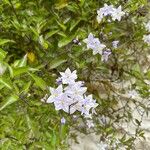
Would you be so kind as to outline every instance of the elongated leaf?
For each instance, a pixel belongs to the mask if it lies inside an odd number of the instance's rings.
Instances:
[[[20,60],[19,67],[23,67],[26,66],[27,62],[27,54]]]
[[[4,39],[0,39],[0,46],[5,44],[9,42],[14,42],[12,40]]]
[[[60,30],[55,30],[48,32],[46,35],[46,39],[50,38],[52,36],[58,32]]]
[[[62,57],[58,57],[50,62],[50,69],[52,69],[56,68],[62,64],[67,61],[67,56],[60,56]]]
[[[14,76],[13,68],[9,65],[8,64],[8,68],[10,75],[10,77],[13,78]]]
[[[70,30],[71,31],[80,23],[81,19],[79,19],[79,20],[75,22],[76,21],[72,21],[71,25]]]
[[[5,108],[18,100],[18,96],[14,95],[9,96],[11,97],[6,98],[6,100],[0,104],[0,111],[1,111]]]
[[[5,86],[9,89],[12,89],[13,88],[12,85],[11,81],[5,78],[0,77],[2,78],[0,78],[0,83]]]
[[[31,83],[31,81],[30,81],[26,83],[23,88],[22,92],[24,92],[26,94],[29,90]]]
[[[13,75],[16,76],[23,74],[23,73],[27,73],[29,68],[27,67],[21,67],[13,69]]]
[[[65,31],[67,27],[63,24],[61,23],[57,20],[56,19],[57,24]]]
[[[69,37],[65,38],[63,38],[63,39],[59,41],[58,46],[58,47],[62,48],[61,47],[65,46],[71,42],[73,40],[74,36],[71,37],[67,38]]]
[[[30,75],[34,80],[37,86],[41,88],[43,90],[45,90],[47,86],[46,82],[41,78],[33,74],[29,73]]]
[[[4,59],[6,56],[7,52],[6,52],[2,49],[0,47],[0,60]]]

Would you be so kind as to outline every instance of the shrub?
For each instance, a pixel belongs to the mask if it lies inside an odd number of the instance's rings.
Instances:
[[[0,29],[1,33],[0,38],[0,81],[1,101],[0,105],[1,121],[0,137],[1,141],[1,149],[68,149],[67,139],[76,137],[73,135],[69,134],[70,129],[75,129],[86,134],[94,131],[101,136],[101,144],[106,143],[109,149],[113,148],[115,142],[115,149],[119,149],[123,146],[127,149],[132,149],[137,138],[144,137],[144,133],[140,128],[144,114],[148,115],[149,109],[148,105],[150,85],[149,56],[148,47],[150,42],[149,37],[149,33],[148,15],[149,5],[146,0],[106,0],[97,1],[91,0],[56,0],[58,1],[50,0],[4,0],[0,2],[0,10],[1,14],[0,21],[1,26]],[[57,88],[56,80],[60,75],[59,73],[65,71],[68,67],[71,71],[77,70],[78,79],[84,82],[84,86],[86,86],[88,95],[93,94],[94,98],[99,105],[95,108],[96,114],[92,114],[92,119],[87,119],[78,112],[71,114],[64,112],[63,110],[57,111],[53,104],[44,103],[50,95],[49,87]],[[135,133],[131,134],[124,129],[120,124],[133,122],[135,126]],[[133,110],[142,111],[140,118],[136,118],[133,114]],[[85,126],[80,126],[79,119]],[[70,107],[75,105],[78,103],[74,103]],[[90,131],[88,127],[91,127]]]

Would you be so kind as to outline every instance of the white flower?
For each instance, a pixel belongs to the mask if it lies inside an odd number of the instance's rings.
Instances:
[[[148,44],[149,46],[150,44],[150,34],[148,35],[144,35],[143,38],[144,42]]]
[[[69,111],[69,105],[71,105],[72,99],[71,99],[64,93],[59,96],[57,98],[54,102],[55,108],[57,110],[61,110],[61,109],[68,113]]]
[[[145,26],[146,29],[149,33],[150,31],[150,20]]]
[[[108,50],[103,52],[101,60],[105,62],[107,61],[109,56],[111,53],[111,52],[112,51]]]
[[[88,36],[88,38],[84,39],[83,42],[85,42],[87,45],[87,49],[93,49],[94,47],[94,43],[96,43],[100,40],[97,38],[96,39],[92,33],[91,32]]]
[[[50,103],[55,102],[55,101],[58,97],[62,95],[63,89],[62,85],[60,85],[55,89],[50,87],[50,91],[51,95],[47,100],[47,103]]]
[[[113,5],[109,5],[109,6],[106,4],[104,4],[104,7],[99,9],[98,11],[97,9],[97,15],[98,13],[97,18],[98,23],[100,23],[104,16],[111,15],[111,12],[112,14],[114,7],[113,9]]]
[[[120,21],[122,16],[125,15],[125,12],[123,12],[121,6],[117,7],[119,8],[115,8],[113,7],[115,6],[111,5],[104,4],[104,7],[103,7],[98,10],[97,11],[97,20],[99,24],[103,18],[104,17],[110,15],[111,16],[113,21],[117,20]],[[110,20],[109,21],[110,23]]]
[[[120,21],[122,16],[125,15],[125,12],[123,12],[121,6],[119,6],[116,10],[115,8],[112,14],[111,13],[112,19],[113,21],[117,20]]]
[[[92,33],[91,32],[88,36],[88,38],[84,39],[83,42],[85,42],[87,45],[87,49],[92,49],[93,51],[93,55],[95,55],[99,53],[100,54],[102,54],[102,50],[106,47],[104,44],[100,43],[99,39],[94,37]]]
[[[65,124],[66,122],[66,120],[63,116],[61,119],[61,124]]]
[[[80,100],[76,101],[69,106],[69,113],[72,114],[77,111],[81,112],[82,108],[82,103],[80,102],[84,99],[78,99]]]
[[[114,48],[117,48],[119,43],[119,41],[113,41],[112,44]]]
[[[60,72],[63,85],[64,84],[73,84],[77,78],[76,70],[75,69],[72,73],[68,67],[65,72]]]
[[[89,128],[94,127],[94,125],[93,120],[88,120],[87,119],[86,124],[88,127]]]
[[[77,99],[75,100],[80,99],[84,96],[83,95],[87,90],[87,88],[85,87],[80,86],[78,83],[78,82],[74,84],[65,88],[65,93],[70,97],[73,99]]]
[[[84,100],[82,104],[82,114],[89,115],[90,113],[91,108],[94,109],[99,105],[96,103],[96,100],[93,100],[92,95],[87,95],[89,96],[84,96]]]
[[[64,72],[61,72],[61,78],[62,84],[57,87],[56,89],[50,87],[50,91],[51,95],[50,96],[47,100],[46,102],[49,103],[54,103],[55,107],[55,110],[62,110],[68,113],[72,114],[77,111],[81,112],[82,115],[84,115],[84,117],[88,117],[91,118],[91,114],[95,113],[95,110],[94,110],[98,105],[94,99],[93,101],[92,95],[90,95],[86,97],[85,94],[87,90],[87,87],[84,87],[82,81],[77,81],[76,83],[75,79],[77,79],[76,71],[73,71],[72,74],[69,68]],[[92,110],[92,113],[90,113],[90,110]],[[65,84],[64,86],[63,88],[63,84]],[[58,78],[59,80],[61,79],[59,78]]]

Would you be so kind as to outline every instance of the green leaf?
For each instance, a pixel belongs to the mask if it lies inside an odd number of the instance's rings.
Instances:
[[[5,108],[18,100],[18,96],[14,95],[12,95],[5,100],[5,101],[0,104],[0,111],[1,111]]]
[[[17,68],[14,68],[13,71],[13,75],[16,76],[21,75],[19,74],[27,73],[29,69],[28,67],[21,67]]]
[[[9,89],[13,89],[12,84],[10,80],[3,77],[0,78],[0,83],[5,86]]]
[[[9,65],[8,64],[8,68],[10,75],[10,77],[13,78],[14,76],[13,68]]]
[[[36,85],[42,89],[43,90],[45,90],[47,86],[46,82],[41,78],[33,74],[29,73],[29,74],[34,80]]]
[[[23,92],[26,94],[29,90],[31,83],[31,81],[27,82],[23,87],[22,93]]]
[[[45,38],[48,39],[49,38],[58,32],[60,30],[55,30],[51,31],[47,33]]]
[[[26,66],[27,62],[27,54],[20,60],[19,67],[23,67]]]
[[[9,42],[14,42],[14,41],[6,39],[0,39],[0,46],[5,44]]]
[[[74,38],[76,36],[72,36],[72,37],[67,38],[69,37],[65,38],[63,38],[63,39],[59,41],[58,46],[58,47],[62,48],[61,47],[65,46],[71,42]]]
[[[57,24],[61,27],[64,32],[67,28],[64,24],[61,23],[57,20],[56,19]]]
[[[0,60],[4,59],[6,56],[7,52],[6,52],[2,49],[0,47]]]
[[[65,55],[63,56],[58,57],[50,62],[50,69],[52,69],[56,68],[62,64],[67,61],[67,56]]]
[[[81,19],[80,19],[76,21],[72,21],[71,24],[70,31],[71,31],[80,23]]]

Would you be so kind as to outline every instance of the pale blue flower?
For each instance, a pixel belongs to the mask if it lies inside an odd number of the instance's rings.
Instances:
[[[73,84],[77,78],[76,70],[75,69],[72,73],[71,71],[68,67],[65,72],[60,72],[63,85],[64,84]]]
[[[65,124],[66,122],[66,120],[63,116],[61,119],[61,124]]]
[[[118,47],[119,41],[113,41],[112,44],[113,47],[116,48]]]
[[[102,50],[106,47],[104,44],[100,43],[99,39],[94,37],[94,36],[91,32],[88,36],[88,38],[84,39],[83,42],[85,42],[87,45],[87,49],[92,49],[93,51],[93,55],[95,55],[99,53],[100,54],[102,54]]]

